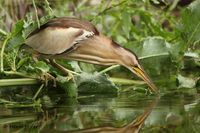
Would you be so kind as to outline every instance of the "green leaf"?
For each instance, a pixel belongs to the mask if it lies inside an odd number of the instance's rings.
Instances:
[[[18,69],[22,66],[26,64],[30,59],[30,57],[25,57],[21,59],[17,64],[17,69]]]
[[[81,72],[82,71],[77,61],[71,61],[69,62],[68,62],[71,66],[75,72]]]
[[[8,46],[9,50],[15,49],[19,49],[19,48],[25,41],[25,39],[23,38],[21,33],[16,34],[14,37],[13,35],[9,42]]]
[[[78,90],[80,93],[89,94],[117,94],[118,92],[118,88],[111,82],[107,79],[105,75],[101,75],[97,73],[91,74],[86,73],[82,73],[78,78],[77,76],[76,83],[77,81]]]
[[[82,71],[89,73],[91,73],[95,71],[96,71],[96,69],[93,64],[86,63],[80,62],[79,65]]]
[[[128,11],[124,12],[123,11],[121,18],[122,16],[123,27],[122,28],[125,33],[126,37],[129,38],[129,34],[131,29],[131,15],[126,12]]]
[[[118,34],[116,38],[118,43],[121,44],[126,44],[128,40],[124,37],[120,35],[119,36]]]
[[[159,55],[157,56],[162,56],[162,54],[166,54],[169,53],[170,46],[171,45],[162,38],[160,37],[149,37],[145,39],[142,47],[141,55],[142,57],[147,56],[154,56]]]
[[[182,32],[182,37],[188,44],[186,45],[188,45],[192,42],[194,42],[200,40],[200,20],[199,22],[200,18],[200,1],[198,0],[196,1],[195,1],[188,6],[188,8],[186,8],[182,14],[182,21],[183,25],[181,30]]]
[[[171,44],[170,44],[163,39],[164,38],[158,37],[149,37],[145,39],[142,45],[139,46],[136,52],[138,53],[139,57],[140,60],[141,58],[141,62],[149,74],[154,75],[153,77],[163,74],[163,72],[166,72],[166,74],[168,73],[170,68],[173,68],[172,65],[171,59],[169,58],[170,56],[169,51],[170,53]]]
[[[194,70],[192,69],[198,68],[196,67],[200,65],[197,63],[200,63],[200,55],[194,52],[186,52],[184,55],[184,68],[187,69]]]
[[[178,80],[179,88],[194,88],[196,84],[196,80],[191,78],[185,77],[181,75],[178,75],[177,80]]]
[[[13,36],[14,36],[19,33],[22,32],[24,23],[23,20],[21,20],[17,22],[14,27],[11,33],[12,35]]]
[[[10,39],[8,44],[9,50],[18,49],[20,45],[21,46],[24,42],[25,40],[22,35],[22,32],[24,28],[23,29],[24,22],[21,20],[17,22],[14,27],[11,33],[11,39]]]
[[[75,97],[76,98],[78,94],[77,93],[77,87],[76,83],[72,80],[68,80],[67,77],[65,77],[58,75],[56,79],[57,79],[58,83],[58,84],[61,88],[65,90],[66,97]]]
[[[38,61],[37,63],[36,61],[36,65],[35,63],[34,67],[44,73],[48,72],[50,68],[46,63],[42,61]]]

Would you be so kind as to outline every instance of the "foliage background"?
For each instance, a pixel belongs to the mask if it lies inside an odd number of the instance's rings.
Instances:
[[[15,132],[24,131],[38,132],[44,129],[56,128],[60,131],[82,127],[88,128],[107,123],[111,120],[116,122],[110,125],[115,127],[127,124],[140,113],[148,104],[152,102],[152,97],[147,91],[147,87],[144,83],[123,67],[115,66],[110,68],[73,61],[61,60],[56,60],[61,64],[73,72],[74,80],[49,64],[43,58],[37,61],[33,58],[31,49],[25,49],[21,47],[29,33],[53,17],[58,17],[69,16],[87,20],[92,22],[101,32],[110,37],[121,45],[136,53],[145,69],[160,90],[161,94],[159,103],[152,113],[150,119],[143,129],[143,132],[151,133],[160,132],[190,132],[195,133],[199,131],[200,120],[199,116],[200,68],[200,4],[200,0],[175,0],[171,2],[171,0],[74,0],[0,0],[0,7],[0,104],[1,107],[0,132],[5,132],[4,124],[11,130],[13,125],[18,124],[20,128],[14,130]],[[50,109],[60,106],[66,106],[63,108],[58,108],[56,113]],[[93,95],[107,96],[108,97],[96,99]],[[38,128],[33,129],[34,125],[38,125]],[[42,113],[40,117],[37,112]],[[81,108],[78,104],[83,105]],[[87,105],[95,105],[90,107]],[[45,114],[46,109],[48,115]]]
[[[71,70],[75,73],[74,77],[75,81],[71,79],[47,63],[42,59],[36,62],[33,59],[30,52],[20,49],[20,47],[29,33],[50,19],[54,17],[70,16],[91,21],[101,32],[117,41],[118,43],[136,53],[140,59],[145,69],[163,94],[172,93],[183,93],[187,92],[197,93],[199,90],[199,78],[200,56],[199,43],[200,26],[199,21],[200,17],[199,12],[200,1],[195,1],[188,6],[189,3],[180,2],[176,0],[172,2],[168,1],[146,0],[118,0],[120,1],[113,0],[109,1],[103,0],[62,0],[57,1],[51,0],[47,1],[33,0],[17,0],[15,1],[10,0],[6,1],[1,1],[0,11],[1,62],[1,79],[7,79],[7,85],[3,84],[4,80],[0,83],[5,87],[5,86],[11,84],[15,85],[20,84],[33,84],[32,88],[52,88],[54,84],[51,78],[55,78],[57,87],[56,92],[64,90],[67,96],[72,97],[77,97],[78,93],[107,93],[116,94],[121,91],[137,91],[134,95],[145,94],[146,87],[143,82],[137,80],[129,71],[122,67],[111,68],[106,74],[100,75],[97,73],[103,73],[106,67],[71,61],[62,60],[58,60],[59,63]],[[35,99],[41,99],[37,96],[42,96],[48,92],[39,93],[41,89],[35,89],[39,91],[31,91],[29,95]],[[17,79],[21,82],[16,80],[12,81],[8,79]],[[21,78],[30,78],[21,80]],[[18,93],[23,94],[20,90]],[[48,83],[48,87],[44,86]]]

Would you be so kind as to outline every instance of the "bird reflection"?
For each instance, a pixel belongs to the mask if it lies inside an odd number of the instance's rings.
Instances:
[[[61,131],[49,129],[55,133],[139,133],[139,132],[145,121],[151,113],[153,109],[156,105],[159,98],[156,98],[153,102],[152,101],[146,109],[145,109],[143,113],[135,118],[132,122],[127,125],[123,127],[118,128],[106,126],[102,127],[91,128],[87,129],[76,130],[70,131]],[[41,131],[44,133],[44,132],[46,133],[48,129],[46,130]]]

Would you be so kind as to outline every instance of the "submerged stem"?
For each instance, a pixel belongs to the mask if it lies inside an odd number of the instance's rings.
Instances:
[[[36,99],[38,95],[41,91],[44,86],[44,84],[42,84],[39,88],[38,90],[32,99],[35,100]]]

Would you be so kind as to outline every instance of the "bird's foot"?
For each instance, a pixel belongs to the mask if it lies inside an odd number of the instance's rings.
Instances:
[[[56,87],[56,78],[50,74],[49,73],[45,73],[40,76],[40,80],[44,82],[45,86],[47,86],[49,81],[53,81],[53,86]]]
[[[73,80],[74,82],[74,76],[71,72],[67,71],[68,74],[67,77],[68,82],[69,80]]]
[[[76,73],[72,71],[67,69],[61,65],[59,64],[54,60],[49,60],[50,64],[58,69],[65,75],[66,75],[68,80],[72,80],[70,79],[74,80],[74,76],[73,73]]]

